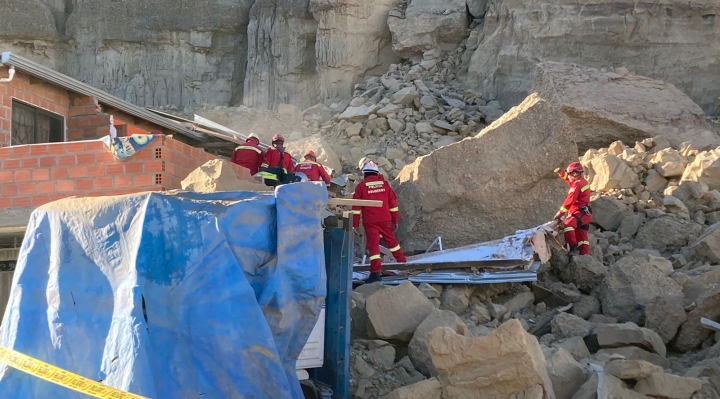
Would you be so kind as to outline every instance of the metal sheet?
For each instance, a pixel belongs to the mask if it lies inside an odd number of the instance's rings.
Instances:
[[[520,270],[516,271],[494,271],[482,272],[475,274],[463,271],[437,271],[430,273],[421,273],[410,276],[383,277],[383,283],[387,285],[395,285],[400,284],[405,281],[409,281],[415,284],[425,283],[440,284],[487,284],[508,283],[531,282],[537,281],[537,273],[529,271]],[[359,272],[353,275],[357,279]]]

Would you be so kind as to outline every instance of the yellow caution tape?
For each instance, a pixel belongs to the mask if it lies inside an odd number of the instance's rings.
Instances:
[[[0,347],[0,363],[4,363],[14,368],[34,376],[56,384],[88,395],[96,398],[105,399],[147,399],[147,398],[123,391],[117,389],[64,370],[38,360],[10,349]]]

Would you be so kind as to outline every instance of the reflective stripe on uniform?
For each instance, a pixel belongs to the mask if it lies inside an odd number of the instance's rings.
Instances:
[[[578,244],[578,246],[583,245],[588,245],[588,246],[590,245],[589,241],[579,241]]]
[[[563,212],[567,212],[567,209],[563,207],[561,207],[560,210],[560,212],[565,213]]]
[[[381,255],[373,255],[369,257],[370,262],[371,261],[373,260],[377,260],[381,259]]]
[[[258,148],[257,148],[250,146],[239,146],[234,150],[239,150],[243,149],[256,151],[259,154],[263,153],[261,152],[263,151]]]
[[[399,210],[399,208],[397,207],[393,207],[395,208],[390,208],[390,212],[398,212]]]
[[[572,227],[568,227],[564,229],[563,232],[575,231],[574,230],[574,228]]]
[[[389,248],[389,251],[394,252],[395,252],[401,249],[400,245],[395,246],[397,247]]]
[[[299,162],[298,165],[304,164],[315,165],[321,166],[320,164],[315,162],[309,161],[301,161],[303,162]]]
[[[360,215],[361,213],[361,211],[359,210],[353,210],[349,212],[356,215]]]
[[[268,166],[268,164],[266,163],[262,163],[261,166],[263,168],[267,168]]]
[[[587,185],[581,188],[581,192],[583,192],[589,189],[590,189],[590,185]]]
[[[276,175],[272,173],[266,172],[258,172],[255,176],[261,177],[267,180],[278,180]]]
[[[375,181],[371,182],[367,182],[366,185],[366,186],[371,187],[382,185],[384,184],[384,181]]]

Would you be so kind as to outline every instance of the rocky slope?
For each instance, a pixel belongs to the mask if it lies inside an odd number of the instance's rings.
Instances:
[[[210,105],[239,105],[275,109],[281,103],[292,103],[304,109],[319,102],[334,103],[352,94],[353,86],[368,75],[379,76],[401,57],[417,60],[426,50],[450,51],[469,34],[457,79],[464,87],[481,91],[485,99],[498,99],[505,110],[520,103],[531,90],[536,64],[541,61],[576,62],[593,68],[622,66],[640,75],[667,81],[686,93],[709,114],[717,114],[720,36],[714,20],[719,4],[717,0],[691,4],[674,0],[656,4],[599,0],[565,3],[555,0],[543,0],[530,3],[511,0],[363,0],[211,0],[203,3],[197,0],[168,1],[162,0],[110,2],[99,0],[8,0],[5,5],[0,33],[0,48],[27,56],[139,105],[158,107],[169,105],[182,109]]]

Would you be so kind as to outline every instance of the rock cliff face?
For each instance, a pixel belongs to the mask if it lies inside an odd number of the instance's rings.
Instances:
[[[537,61],[552,61],[576,63],[591,67],[625,67],[636,74],[670,82],[688,95],[708,113],[717,113],[720,90],[717,80],[720,74],[720,27],[715,21],[720,5],[718,0],[707,0],[695,3],[672,0],[661,2],[651,2],[608,0],[582,0],[574,2],[565,2],[557,0],[542,0],[530,2],[518,0],[494,0],[485,16],[482,34],[478,38],[479,44],[468,64],[468,83],[481,87],[487,96],[498,98],[505,107],[519,103],[530,91]]]

